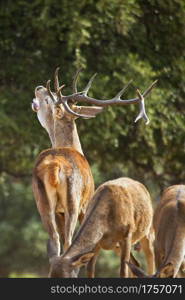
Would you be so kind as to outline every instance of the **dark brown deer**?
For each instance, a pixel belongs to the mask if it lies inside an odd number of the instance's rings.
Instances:
[[[128,269],[125,261],[130,261],[131,246],[139,241],[145,253],[148,265],[148,272],[153,275],[154,271],[153,241],[150,235],[153,215],[153,210],[150,196],[144,185],[134,180],[127,178],[120,178],[115,180],[109,181],[101,185],[96,191],[93,197],[90,201],[84,218],[80,227],[71,245],[65,253],[60,257],[55,258],[52,263],[51,272],[50,277],[74,277],[76,273],[76,269],[84,264],[88,263],[88,273],[89,277],[94,277],[94,271],[96,259],[101,248],[107,250],[114,250],[119,242],[121,254],[120,256],[121,260],[120,277],[128,277]]]
[[[185,185],[173,185],[164,190],[160,201],[155,211],[154,216],[154,221],[155,239],[154,244],[155,258],[157,270],[155,274],[149,277],[161,277],[159,278],[168,277],[166,278],[175,277],[185,277],[185,210]],[[148,277],[143,271],[132,264],[128,263],[133,273],[139,277]]]
[[[46,88],[42,86],[38,86],[35,90],[35,100],[33,98],[32,109],[37,112],[38,119],[49,135],[53,147],[42,152],[37,159],[33,173],[33,191],[38,209],[44,226],[48,233],[50,238],[48,244],[48,254],[50,259],[61,254],[60,243],[60,236],[63,241],[65,251],[70,245],[77,221],[81,221],[83,217],[88,203],[94,192],[94,183],[89,165],[83,154],[75,123],[76,118],[80,117],[87,118],[94,117],[101,112],[104,106],[113,105],[125,105],[135,103],[139,103],[140,107],[140,112],[136,121],[143,117],[148,123],[148,118],[145,112],[144,99],[150,92],[154,86],[155,82],[142,94],[137,90],[138,97],[130,100],[123,100],[120,98],[125,88],[115,97],[110,100],[98,100],[87,96],[88,91],[92,83],[94,76],[90,80],[85,89],[81,92],[77,92],[77,80],[79,72],[75,77],[73,84],[73,94],[68,96],[63,96],[61,93],[63,86],[59,87],[58,74],[58,67],[55,72],[55,93],[50,90],[50,81],[47,82]],[[81,106],[77,106],[75,103],[80,101],[98,105],[101,107]]]

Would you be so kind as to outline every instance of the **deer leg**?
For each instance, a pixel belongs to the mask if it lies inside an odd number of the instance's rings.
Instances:
[[[47,244],[47,252],[50,260],[53,256],[59,256],[60,254],[60,239],[57,227],[55,216],[55,210],[57,201],[56,190],[56,189],[46,183],[47,184],[44,184],[45,189],[43,191],[40,195],[40,200],[38,204],[38,208],[41,218],[43,224],[45,228],[49,235],[49,240]]]
[[[87,265],[86,270],[87,268],[87,277],[90,278],[94,278],[95,276],[95,267],[97,259],[100,249],[100,247],[98,247],[95,252],[95,254],[90,260]]]
[[[65,241],[65,220],[64,213],[56,213],[56,219],[59,235],[60,233],[60,237],[63,245],[64,247]]]
[[[60,238],[57,229],[56,221],[55,220],[55,212],[49,212],[48,214],[44,214],[43,223],[50,237],[47,243],[47,253],[49,258],[50,264],[52,263],[53,258],[60,255]],[[51,264],[50,266],[48,277],[50,277],[51,270]]]
[[[47,245],[47,252],[50,260],[53,256],[59,256],[60,254],[60,240],[55,220],[55,213],[53,212],[51,212],[47,214],[49,215],[45,215],[44,218],[43,222],[46,229],[48,233],[50,238],[49,239]]]
[[[125,238],[120,242],[119,242],[121,250],[121,260],[120,277],[128,278],[128,267],[125,261],[128,261],[128,263],[130,259],[131,247],[132,240],[132,236],[131,232],[129,232],[126,238]]]
[[[139,263],[133,255],[131,251],[130,254],[130,262],[135,265],[139,267],[140,267],[140,264]],[[115,250],[113,251],[117,254],[116,255],[120,257],[121,254],[121,250],[119,244],[117,243],[113,250]],[[137,277],[133,274],[133,273],[129,267],[128,270],[128,274],[129,278]]]
[[[97,256],[99,255],[94,255],[88,263],[86,268],[87,270],[87,277],[90,278],[94,278],[95,276],[95,267],[97,259]]]
[[[65,236],[64,251],[66,251],[68,249],[71,244],[73,235],[78,219],[78,210],[74,208],[73,210],[70,210],[70,212],[65,213]]]
[[[151,241],[150,237],[146,236],[140,240],[140,243],[146,258],[147,264],[147,270],[148,275],[150,275],[154,274],[155,270],[154,252],[153,245],[153,241]]]
[[[154,247],[155,261],[156,268],[158,271],[161,266],[164,260],[164,257],[163,252],[161,253],[155,244],[155,241],[154,243]]]

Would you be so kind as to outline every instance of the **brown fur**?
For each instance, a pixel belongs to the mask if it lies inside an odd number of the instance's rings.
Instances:
[[[106,182],[98,188],[88,206],[85,217],[70,247],[61,258],[57,258],[52,264],[51,277],[72,277],[73,275],[74,267],[79,266],[85,263],[88,263],[89,276],[93,277],[94,267],[97,255],[101,248],[108,250],[112,249],[114,250],[118,242],[121,250],[121,262],[120,277],[128,277],[128,270],[124,260],[129,261],[131,249],[131,245],[140,241],[142,247],[147,257],[148,270],[151,275],[154,271],[154,267],[153,250],[151,236],[151,230],[153,211],[150,196],[145,187],[140,183],[128,178],[119,178],[119,179]]]
[[[33,190],[39,212],[43,223],[50,236],[52,243],[49,257],[61,254],[60,253],[59,237],[56,235],[59,233],[63,240],[65,250],[69,247],[75,227],[77,219],[81,219],[85,212],[88,201],[92,197],[94,189],[94,183],[89,165],[85,157],[74,149],[68,147],[64,148],[48,149],[42,152],[37,159],[33,173]],[[58,223],[56,228],[55,221]]]
[[[159,269],[164,265],[166,266],[164,274],[161,272],[161,277],[169,277],[169,272],[170,274],[173,266],[173,277],[185,277],[185,273],[183,274],[184,259],[185,251],[185,185],[175,185],[171,186],[164,191],[160,201],[154,215],[154,226],[156,237],[155,243],[154,244],[155,248],[155,252],[156,262],[157,269]]]

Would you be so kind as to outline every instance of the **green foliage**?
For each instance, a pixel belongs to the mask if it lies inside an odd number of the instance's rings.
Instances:
[[[79,90],[83,88],[91,75],[95,72],[99,73],[89,94],[97,98],[111,98],[132,78],[133,82],[124,96],[134,98],[136,86],[143,91],[154,79],[159,78],[158,86],[146,100],[146,108],[151,122],[147,127],[142,120],[136,124],[132,123],[138,111],[137,105],[107,108],[93,120],[77,120],[78,127],[84,151],[92,167],[97,185],[105,180],[121,176],[130,176],[142,181],[151,189],[154,198],[167,185],[183,182],[185,177],[184,162],[184,148],[185,132],[184,128],[185,92],[184,78],[185,70],[185,2],[181,0],[125,0],[70,0],[35,0],[31,1],[19,0],[17,1],[1,1],[0,6],[0,58],[1,62],[0,77],[0,139],[1,143],[0,160],[0,194],[2,207],[0,224],[2,245],[0,253],[2,267],[9,272],[29,269],[33,273],[32,267],[41,266],[45,259],[45,234],[41,226],[31,191],[31,175],[34,161],[40,151],[50,146],[47,134],[40,125],[30,108],[31,100],[34,96],[34,88],[52,78],[55,67],[61,65],[61,81],[66,84],[65,94],[71,93],[72,78],[76,68],[81,66],[85,69],[80,78]],[[6,212],[2,214],[4,207]]]
[[[18,272],[22,272],[26,271],[43,273],[48,268],[48,264],[46,254],[46,238],[47,236],[42,227],[40,220],[36,211],[36,205],[34,203],[29,180],[24,184],[17,182],[10,177],[3,174],[0,178],[0,221],[1,242],[0,253],[1,260],[0,269],[0,277],[2,276],[7,277],[12,270],[16,270]]]
[[[96,276],[101,278],[102,277],[119,277],[120,261],[119,257],[112,251],[104,251],[102,250],[98,258],[96,268]],[[110,263],[107,263],[108,262]]]

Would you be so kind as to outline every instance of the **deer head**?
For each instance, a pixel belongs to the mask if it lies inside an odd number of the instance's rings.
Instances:
[[[79,255],[72,257],[74,258],[65,257],[65,255],[64,255],[60,257],[56,257],[52,260],[50,273],[49,276],[57,278],[57,277],[66,278],[73,278],[77,277],[79,269],[79,267],[80,267],[87,264],[89,261],[94,255],[94,253],[86,253],[83,255]]]

